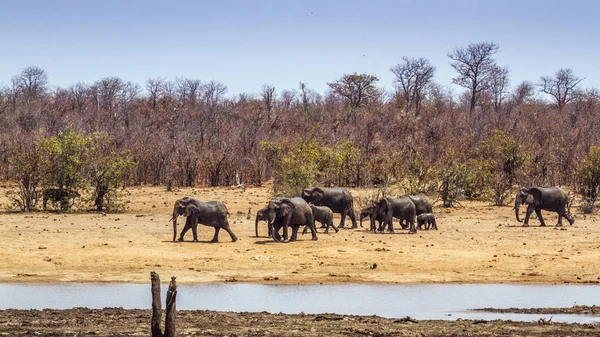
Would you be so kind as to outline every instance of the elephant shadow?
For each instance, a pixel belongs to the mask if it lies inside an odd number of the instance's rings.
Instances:
[[[410,233],[407,231],[401,230],[403,231],[397,230],[393,233],[385,232],[379,232],[373,233],[372,231],[368,231],[371,233],[377,235],[414,235],[414,233]]]
[[[177,241],[163,240],[162,243],[166,243],[183,244],[205,244],[224,243],[222,242],[213,242],[209,240],[188,241]]]
[[[278,244],[278,242],[276,242],[272,239],[267,239],[263,240],[255,241],[254,244],[261,245],[274,244]]]

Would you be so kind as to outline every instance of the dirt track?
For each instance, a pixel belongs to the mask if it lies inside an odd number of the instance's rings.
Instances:
[[[175,275],[180,283],[216,282],[228,281],[278,283],[368,283],[465,282],[488,283],[506,282],[523,283],[600,283],[600,261],[597,257],[600,246],[600,229],[596,224],[599,217],[576,214],[576,224],[559,228],[554,227],[557,215],[544,212],[549,227],[539,227],[535,218],[528,229],[519,226],[510,207],[494,207],[478,202],[463,202],[463,207],[448,210],[434,206],[440,231],[420,231],[415,236],[399,230],[397,234],[372,234],[365,229],[345,230],[327,235],[320,233],[318,241],[313,242],[307,234],[297,242],[287,244],[275,243],[266,237],[266,224],[261,225],[261,238],[254,237],[254,213],[266,203],[270,194],[269,187],[241,189],[229,188],[209,188],[185,189],[171,194],[158,187],[131,188],[130,208],[126,213],[102,215],[96,213],[58,214],[46,212],[0,214],[0,235],[2,242],[0,253],[0,282],[45,282],[60,281],[149,283],[149,271],[156,271],[164,277]],[[184,194],[203,200],[224,200],[231,214],[230,223],[240,240],[234,244],[223,230],[218,244],[206,243],[212,238],[213,228],[199,226],[200,243],[173,243],[170,219],[173,202]],[[245,219],[249,208],[253,208],[251,220]],[[0,204],[8,203],[0,190]],[[365,190],[353,190],[354,195],[365,194]],[[185,238],[191,241],[191,233]]]

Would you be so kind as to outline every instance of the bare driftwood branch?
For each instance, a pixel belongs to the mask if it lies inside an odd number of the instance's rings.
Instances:
[[[166,301],[166,307],[165,330],[164,335],[161,330],[162,307],[161,303],[160,276],[155,272],[151,272],[151,277],[152,307],[152,314],[151,327],[152,337],[176,337],[176,297],[177,291],[176,278],[172,277],[167,294]]]
[[[176,337],[176,298],[177,292],[176,277],[171,277],[171,280],[167,294],[166,301],[166,307],[165,332],[164,337]]]
[[[161,329],[162,303],[161,302],[160,277],[154,270],[151,274],[151,281],[152,303],[152,314],[151,325],[152,337],[163,337]]]

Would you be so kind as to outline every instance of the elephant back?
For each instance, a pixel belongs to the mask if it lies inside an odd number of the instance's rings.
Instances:
[[[416,207],[412,200],[407,196],[402,196],[397,198],[389,199],[390,203],[393,213],[394,217],[400,218],[409,217],[415,218],[416,214]]]
[[[432,206],[431,202],[430,202],[429,198],[423,195],[407,195],[407,197],[411,199],[415,206],[417,215],[424,213],[433,213]]]

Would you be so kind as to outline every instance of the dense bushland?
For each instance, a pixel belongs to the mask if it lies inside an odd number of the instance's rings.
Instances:
[[[330,91],[318,93],[302,82],[298,88],[275,88],[266,85],[257,93],[228,93],[224,83],[183,78],[173,80],[151,79],[142,85],[114,77],[103,78],[93,83],[78,83],[66,88],[51,87],[45,70],[34,66],[25,69],[0,88],[0,179],[18,182],[19,207],[25,211],[37,208],[38,191],[44,188],[88,189],[97,209],[101,209],[103,200],[124,183],[162,185],[167,187],[205,185],[211,186],[234,185],[236,173],[244,184],[259,185],[274,178],[276,191],[294,192],[308,185],[379,186],[395,185],[407,193],[437,193],[447,207],[463,198],[485,199],[496,204],[504,204],[515,185],[563,185],[583,196],[591,209],[598,192],[598,146],[600,142],[600,92],[594,88],[586,89],[570,69],[561,69],[536,81],[511,84],[509,68],[499,66],[493,57],[499,46],[492,43],[479,43],[456,49],[447,55],[458,76],[452,81],[466,90],[461,94],[433,81],[435,68],[427,59],[404,58],[390,69],[397,77],[395,92],[387,92],[378,87],[378,77],[367,74],[347,74],[329,83]]]

